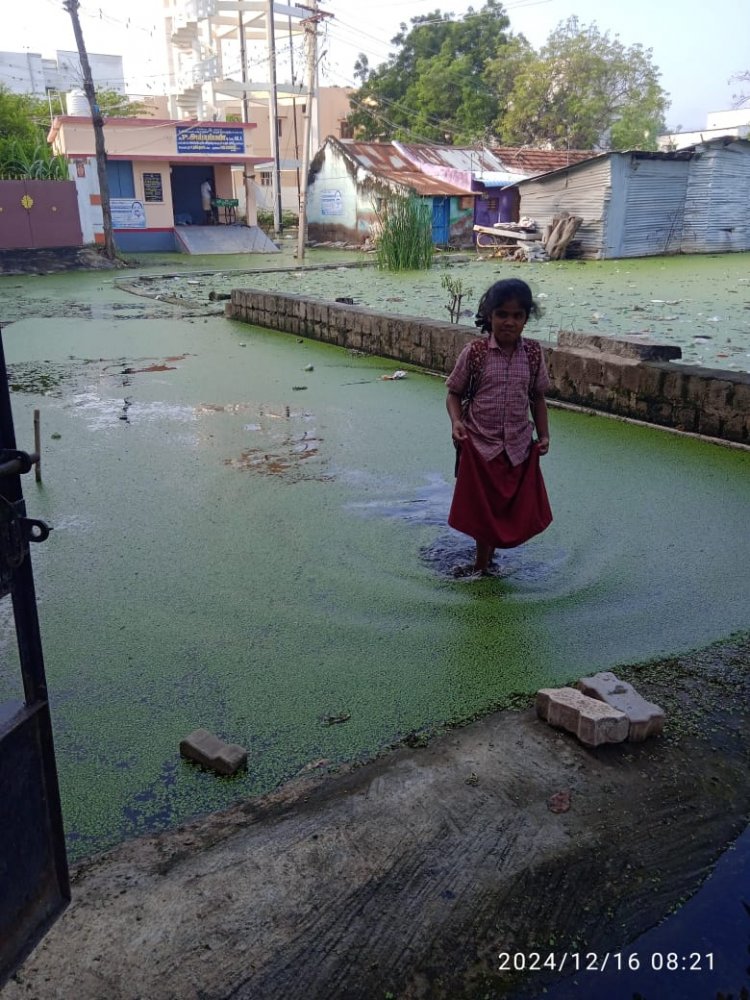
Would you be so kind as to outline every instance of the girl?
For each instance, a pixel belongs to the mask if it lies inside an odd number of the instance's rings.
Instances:
[[[550,384],[540,344],[522,339],[522,332],[530,315],[538,316],[540,312],[528,285],[520,279],[507,279],[494,283],[480,299],[476,323],[488,336],[464,347],[447,382],[447,409],[451,419],[453,440],[459,452],[456,484],[448,521],[450,526],[476,539],[476,556],[473,566],[455,568],[456,575],[487,574],[495,549],[515,547],[544,530],[553,521],[538,459],[549,451],[548,415],[544,394]],[[531,440],[535,426],[538,440]]]

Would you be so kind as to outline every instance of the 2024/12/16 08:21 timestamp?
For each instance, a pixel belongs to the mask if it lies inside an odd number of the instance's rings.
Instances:
[[[537,971],[602,972],[608,969],[625,972],[643,970],[658,972],[705,972],[714,970],[714,956],[712,952],[693,952],[683,953],[670,952],[632,953],[618,952],[546,952],[503,952],[499,953],[498,972],[532,972]]]

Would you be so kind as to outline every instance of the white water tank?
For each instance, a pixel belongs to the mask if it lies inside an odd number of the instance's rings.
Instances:
[[[77,89],[71,91],[66,94],[66,99],[67,115],[75,117],[90,117],[91,114],[87,98],[82,90]]]

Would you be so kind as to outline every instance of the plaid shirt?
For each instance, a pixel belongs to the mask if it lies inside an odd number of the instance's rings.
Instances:
[[[550,385],[543,354],[534,385],[529,385],[531,375],[526,351],[519,340],[510,359],[506,358],[490,334],[489,346],[476,393],[470,404],[464,424],[478,452],[486,461],[490,461],[505,451],[512,465],[519,465],[527,457],[532,439],[533,425],[529,415],[529,395],[543,395]],[[468,357],[471,344],[467,344],[460,354],[446,384],[449,391],[463,397],[467,392],[469,381]]]

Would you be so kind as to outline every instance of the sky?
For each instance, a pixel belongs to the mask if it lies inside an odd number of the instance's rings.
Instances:
[[[705,128],[707,113],[732,107],[732,97],[741,87],[729,81],[733,73],[750,70],[750,0],[715,0],[705,5],[691,5],[682,0],[507,0],[505,7],[514,33],[522,33],[537,50],[560,22],[575,14],[584,26],[593,23],[628,46],[638,43],[653,50],[653,62],[661,72],[661,84],[672,100],[666,118],[669,131]],[[321,39],[321,84],[356,85],[352,70],[358,54],[364,51],[372,68],[387,60],[390,40],[399,30],[399,24],[438,10],[460,16],[483,7],[483,0],[445,2],[427,0],[319,0],[320,9],[329,13]],[[163,94],[167,83],[160,0],[81,0],[80,19],[88,51],[123,55],[128,92]],[[59,0],[3,0],[0,18],[0,45],[4,51],[29,51],[52,57],[56,49],[76,49],[70,21]]]

